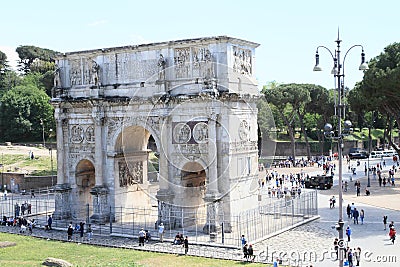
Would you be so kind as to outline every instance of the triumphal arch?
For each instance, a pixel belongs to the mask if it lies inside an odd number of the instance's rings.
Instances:
[[[255,49],[259,44],[235,38],[220,36],[214,37],[164,42],[64,53],[57,57],[52,103],[55,109],[57,128],[58,173],[57,177],[55,218],[78,218],[87,205],[91,220],[102,222],[118,219],[113,215],[119,207],[146,207],[157,204],[159,213],[158,222],[166,221],[170,211],[182,207],[206,212],[207,216],[204,229],[215,231],[223,212],[225,222],[233,214],[252,208],[257,202],[257,193],[252,193],[251,186],[258,178],[258,139],[256,102],[260,96],[254,77]],[[152,157],[156,162],[156,167],[148,165]],[[224,228],[229,231],[229,222]]]

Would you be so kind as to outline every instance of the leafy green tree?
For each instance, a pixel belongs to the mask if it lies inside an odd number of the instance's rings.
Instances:
[[[41,140],[42,132],[41,119],[43,120],[45,127],[45,132],[48,132],[50,128],[54,125],[53,113],[53,109],[49,102],[50,99],[44,91],[40,89],[32,83],[25,82],[25,84],[16,86],[4,94],[0,100],[1,104],[0,109],[0,138],[6,141],[19,141],[24,140],[28,141],[37,140]]]
[[[6,54],[1,51],[0,52],[0,89],[3,89],[4,87],[4,82],[6,75],[6,74],[9,69],[9,67]]]
[[[360,92],[363,98],[368,100],[373,107],[384,115],[395,120],[399,130],[400,128],[400,80],[400,43],[394,43],[387,46],[382,53],[370,61],[369,66],[369,70],[365,71],[363,80],[360,84]],[[398,148],[389,138],[389,144],[400,152]]]
[[[325,138],[322,130],[326,122],[332,122],[333,120],[335,101],[334,102],[335,96],[335,90],[328,90],[321,86],[315,86],[310,89],[310,95],[311,99],[310,103],[306,106],[306,110],[308,115],[306,122],[309,122],[309,129],[313,129],[319,143],[320,153],[322,155],[324,151],[324,142]],[[328,141],[331,142],[331,140]]]
[[[19,46],[16,50],[20,58],[19,63],[20,68],[19,70],[26,74],[32,71],[39,72],[43,74],[50,70],[50,69],[54,69],[54,65],[53,67],[47,63],[55,61],[53,59],[58,52],[48,49],[28,45],[26,46]]]
[[[300,112],[304,117],[304,112],[303,114],[305,103],[310,101],[309,93],[306,88],[307,86],[303,84],[282,84],[275,87],[265,88],[263,90],[264,93],[268,102],[271,103],[280,110],[279,116],[281,117],[286,126],[291,142],[292,158],[294,163],[296,157],[295,152],[295,120]],[[304,126],[301,121],[300,125]]]

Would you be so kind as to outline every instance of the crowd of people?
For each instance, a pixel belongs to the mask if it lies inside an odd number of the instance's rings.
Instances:
[[[11,217],[3,216],[1,223],[1,225],[6,226],[15,227],[19,227],[20,229],[20,233],[26,233],[27,229],[31,235],[34,227],[36,227],[36,223],[35,219],[26,219],[26,218],[22,216],[15,217],[9,216]]]

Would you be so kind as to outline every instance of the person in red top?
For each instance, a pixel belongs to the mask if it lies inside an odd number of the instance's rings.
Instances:
[[[396,235],[396,231],[393,225],[392,227],[390,227],[389,235],[390,239],[392,242],[393,245],[395,240]]]

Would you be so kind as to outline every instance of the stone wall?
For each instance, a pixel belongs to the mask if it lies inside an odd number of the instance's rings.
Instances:
[[[1,174],[1,179],[2,187],[3,189],[5,184],[8,191],[16,192],[20,192],[23,190],[29,191],[31,189],[36,189],[50,187],[52,186],[52,182],[55,183],[57,179],[54,175],[53,180],[51,176],[25,176],[25,174],[19,173],[6,172]]]
[[[278,157],[287,156],[291,155],[291,142],[275,142],[276,147],[275,148],[275,152],[273,155]],[[357,147],[361,149],[363,148],[363,141],[344,141],[344,154],[348,154],[350,149],[350,148]],[[303,156],[307,155],[306,144],[305,142],[296,142],[296,156]],[[262,157],[271,156],[271,144],[270,144],[263,140],[263,146]],[[311,156],[321,155],[320,150],[318,142],[311,142]],[[328,142],[324,147],[324,155],[328,155],[330,147]],[[332,153],[335,153],[337,151],[337,147],[336,143],[332,143]]]

